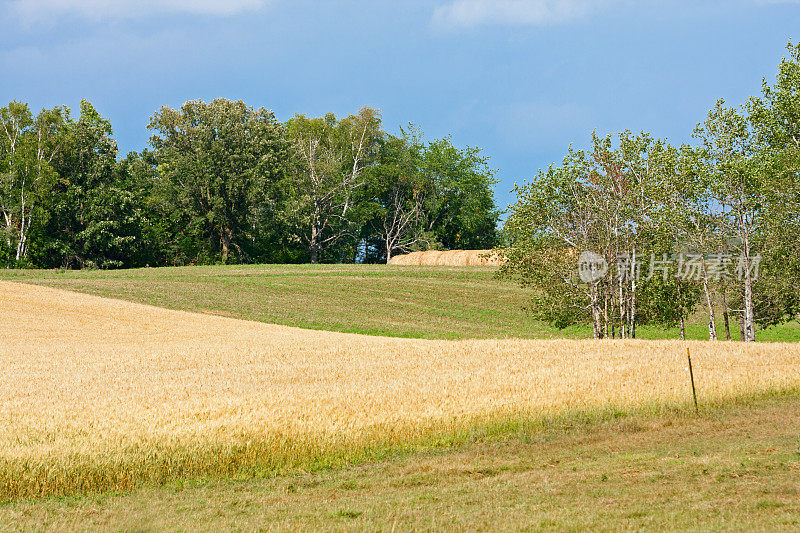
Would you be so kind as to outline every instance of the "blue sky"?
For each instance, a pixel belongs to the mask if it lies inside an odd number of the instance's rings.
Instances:
[[[188,99],[225,97],[272,109],[281,121],[298,112],[315,115],[331,111],[343,116],[366,104],[382,109],[385,128],[393,132],[409,121],[420,125],[430,139],[451,134],[456,144],[482,147],[501,181],[496,190],[501,207],[514,200],[509,190],[562,156],[570,143],[584,145],[592,131],[646,130],[677,143],[689,140],[690,132],[720,96],[737,105],[760,90],[762,76],[772,79],[789,38],[800,39],[800,0],[657,1],[591,0],[344,0],[340,1],[270,0],[2,0],[0,10],[0,106],[13,99],[27,101],[35,108],[64,104],[76,109],[81,97],[89,100],[111,121],[122,152],[142,149],[148,143],[147,118],[162,105],[177,107]]]

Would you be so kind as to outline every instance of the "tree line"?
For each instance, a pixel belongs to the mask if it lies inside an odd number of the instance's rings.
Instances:
[[[349,117],[295,115],[283,124],[268,110],[224,99],[187,101],[180,109],[163,107],[151,116],[148,126],[152,133],[148,149],[121,157],[110,124],[88,101],[81,101],[78,118],[64,105],[33,114],[26,103],[15,101],[0,109],[0,264],[9,267],[77,268],[119,268],[169,265],[272,262],[383,262],[395,254],[416,250],[462,248],[487,248],[496,245],[498,212],[491,189],[496,180],[479,148],[454,146],[449,137],[427,141],[413,124],[395,136],[383,130],[379,111],[366,107]]]
[[[756,340],[756,329],[790,320],[800,313],[800,77],[800,46],[790,42],[773,84],[763,81],[762,94],[735,108],[720,100],[693,132],[694,143],[675,146],[648,133],[623,132],[605,136],[594,134],[588,149],[570,149],[561,163],[540,171],[534,180],[516,188],[518,198],[505,225],[507,261],[500,274],[532,287],[536,301],[533,309],[541,318],[562,327],[581,322],[592,323],[594,337],[635,338],[637,324],[679,326],[682,339],[685,335],[684,320],[698,308],[707,314],[709,338]],[[717,331],[717,318],[721,312],[724,332]]]

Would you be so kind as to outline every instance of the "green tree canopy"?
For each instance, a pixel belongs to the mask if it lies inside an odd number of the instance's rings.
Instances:
[[[151,119],[148,127],[154,131],[151,143],[156,152],[159,182],[156,191],[162,208],[172,223],[179,245],[174,253],[190,261],[220,261],[227,264],[233,254],[243,259],[247,243],[254,239],[262,221],[258,211],[271,202],[271,192],[284,176],[287,147],[282,126],[268,110],[249,107],[242,102],[217,99],[211,102],[189,101],[178,110],[163,106]]]

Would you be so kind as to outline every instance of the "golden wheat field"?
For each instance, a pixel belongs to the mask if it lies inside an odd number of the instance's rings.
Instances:
[[[686,343],[666,341],[549,341],[511,340],[435,341],[374,337],[314,331],[169,310],[24,284],[0,283],[0,500],[132,487],[142,483],[160,483],[189,476],[250,475],[345,461],[427,438],[452,435],[494,422],[613,407],[623,409],[647,405],[683,405],[692,400],[686,365]],[[795,345],[692,342],[691,347],[701,402],[768,389],[794,388],[800,385],[800,347]]]

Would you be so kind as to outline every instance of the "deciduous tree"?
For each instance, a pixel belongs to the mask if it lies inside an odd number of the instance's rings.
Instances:
[[[291,143],[293,156],[290,173],[295,197],[288,207],[292,212],[301,237],[306,244],[311,262],[316,264],[324,251],[345,236],[355,234],[352,216],[356,201],[365,183],[364,169],[375,161],[378,143],[382,134],[380,113],[374,109],[365,106],[356,114],[338,120],[332,113],[320,118],[309,118],[303,115],[296,115],[287,122],[288,137]]]
[[[161,185],[158,189],[164,208],[174,208],[173,220],[180,228],[183,239],[195,247],[195,257],[206,257],[227,263],[233,253],[242,258],[243,242],[252,239],[252,232],[257,230],[256,220],[259,206],[269,201],[269,192],[284,176],[287,149],[283,128],[271,111],[249,107],[241,101],[217,99],[209,103],[198,100],[186,102],[179,111],[165,106],[151,118],[149,126],[156,133],[150,138],[156,154]]]

